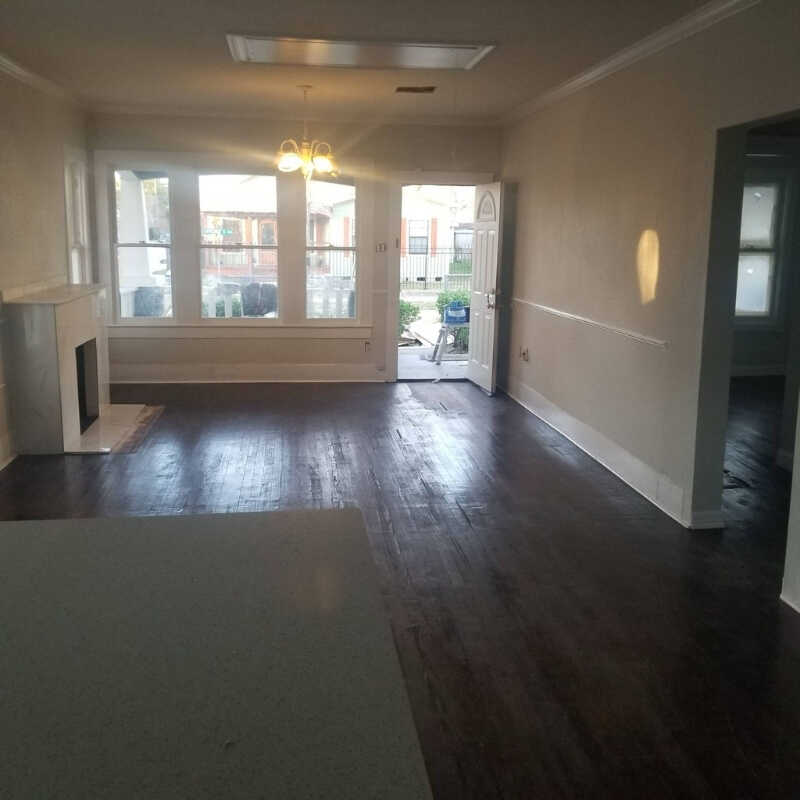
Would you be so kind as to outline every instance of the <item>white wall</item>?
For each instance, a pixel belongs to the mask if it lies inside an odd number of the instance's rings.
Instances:
[[[365,207],[357,221],[361,284],[359,318],[351,323],[305,325],[302,307],[292,307],[292,298],[302,297],[301,283],[288,291],[288,305],[281,299],[282,324],[273,326],[204,324],[194,320],[196,297],[176,298],[176,325],[110,327],[111,381],[229,380],[391,380],[392,370],[387,368],[387,303],[390,287],[389,252],[375,252],[378,242],[393,245],[401,222],[389,214],[391,192],[399,192],[398,173],[419,176],[421,183],[435,171],[434,183],[444,174],[456,175],[493,174],[499,171],[501,134],[499,128],[461,128],[413,126],[372,127],[309,123],[314,136],[330,141],[340,161],[342,174],[354,177]],[[303,123],[245,119],[140,117],[101,114],[91,117],[91,146],[103,163],[110,164],[124,151],[157,160],[170,159],[176,154],[187,163],[237,163],[255,168],[273,168],[275,148],[283,138],[297,134]],[[98,227],[98,252],[101,263],[109,261],[107,230]],[[301,264],[283,271],[280,281],[303,281]]]
[[[502,177],[519,185],[508,390],[552,421],[685,525],[717,510],[693,498],[700,361],[717,131],[722,128],[800,108],[800,5],[793,0],[767,0],[543,109],[506,131]],[[653,281],[654,237],[658,237],[658,281]],[[542,310],[542,306],[586,318],[600,325]],[[530,349],[530,362],[515,358],[521,345]]]
[[[86,148],[84,114],[66,102],[0,73],[0,228],[0,292],[54,282],[65,282],[67,278],[67,251],[64,171],[66,147]],[[3,374],[0,365],[0,466],[13,454],[13,434],[8,418],[5,384],[12,377]]]
[[[793,474],[792,485],[791,503],[782,593],[782,598],[796,610],[800,613],[800,469],[795,469]],[[800,464],[800,425],[795,440],[795,462]]]

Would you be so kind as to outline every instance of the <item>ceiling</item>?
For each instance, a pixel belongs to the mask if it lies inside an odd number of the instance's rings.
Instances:
[[[90,108],[180,114],[207,114],[297,117],[302,113],[302,96],[297,84],[314,85],[309,101],[309,118],[395,120],[416,123],[455,121],[494,124],[508,112],[702,5],[705,0],[403,0],[292,0],[134,0],[4,0],[0,5],[0,51],[27,69],[60,84]],[[473,71],[358,70],[239,64],[232,61],[224,36],[228,32],[267,35],[375,41],[472,42],[498,45]],[[400,84],[434,84],[438,89],[431,95],[396,95],[394,89]]]

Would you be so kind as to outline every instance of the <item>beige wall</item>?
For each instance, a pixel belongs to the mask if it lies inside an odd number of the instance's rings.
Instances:
[[[341,379],[384,380],[387,376],[386,349],[389,252],[376,253],[377,242],[392,243],[401,221],[391,219],[391,191],[399,191],[398,173],[411,173],[425,179],[426,173],[477,174],[492,175],[499,172],[501,129],[478,127],[328,125],[311,121],[310,134],[333,143],[343,173],[356,177],[370,197],[366,216],[357,222],[360,231],[369,237],[360,253],[359,273],[366,292],[359,317],[368,323],[365,330],[320,338],[318,330],[300,329],[294,339],[284,330],[250,328],[251,336],[217,337],[211,330],[185,331],[178,336],[130,336],[123,330],[112,331],[110,342],[111,380],[216,380]],[[303,123],[248,119],[167,117],[96,114],[90,121],[90,144],[95,152],[122,151],[182,154],[213,154],[227,158],[248,160],[273,167],[275,150],[282,139],[300,134]],[[298,276],[282,274],[281,281],[292,281]],[[102,261],[104,243],[98,242]]]
[[[595,84],[510,127],[505,136],[503,178],[519,183],[514,290],[513,308],[508,385],[513,394],[558,423],[570,435],[685,524],[691,521],[701,342],[717,129],[800,108],[800,6],[793,0],[768,0]],[[650,302],[641,296],[636,249],[645,230],[656,231],[659,242],[658,279]],[[600,327],[546,313],[530,303],[551,307],[609,325]],[[667,342],[664,348],[629,337],[626,330]],[[516,357],[521,345],[531,350],[528,363]]]
[[[65,281],[67,273],[64,188],[64,146],[86,148],[84,113],[61,100],[0,73],[0,247],[0,291],[56,280]],[[6,406],[5,381],[9,376],[3,375],[0,396],[0,465],[13,452]]]

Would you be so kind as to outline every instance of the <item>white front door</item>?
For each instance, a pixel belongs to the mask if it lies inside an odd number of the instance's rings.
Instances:
[[[495,392],[496,382],[497,337],[498,327],[497,301],[501,245],[502,201],[502,184],[498,182],[476,187],[476,193],[472,265],[472,287],[470,307],[470,347],[467,378],[491,394]]]

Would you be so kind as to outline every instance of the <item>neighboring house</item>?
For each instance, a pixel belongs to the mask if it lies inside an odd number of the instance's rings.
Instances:
[[[474,205],[474,187],[426,185],[404,187],[403,194],[401,228],[401,282],[403,286],[424,289],[439,288],[446,284],[453,284],[448,288],[468,288],[468,277],[471,272],[471,263]]]

